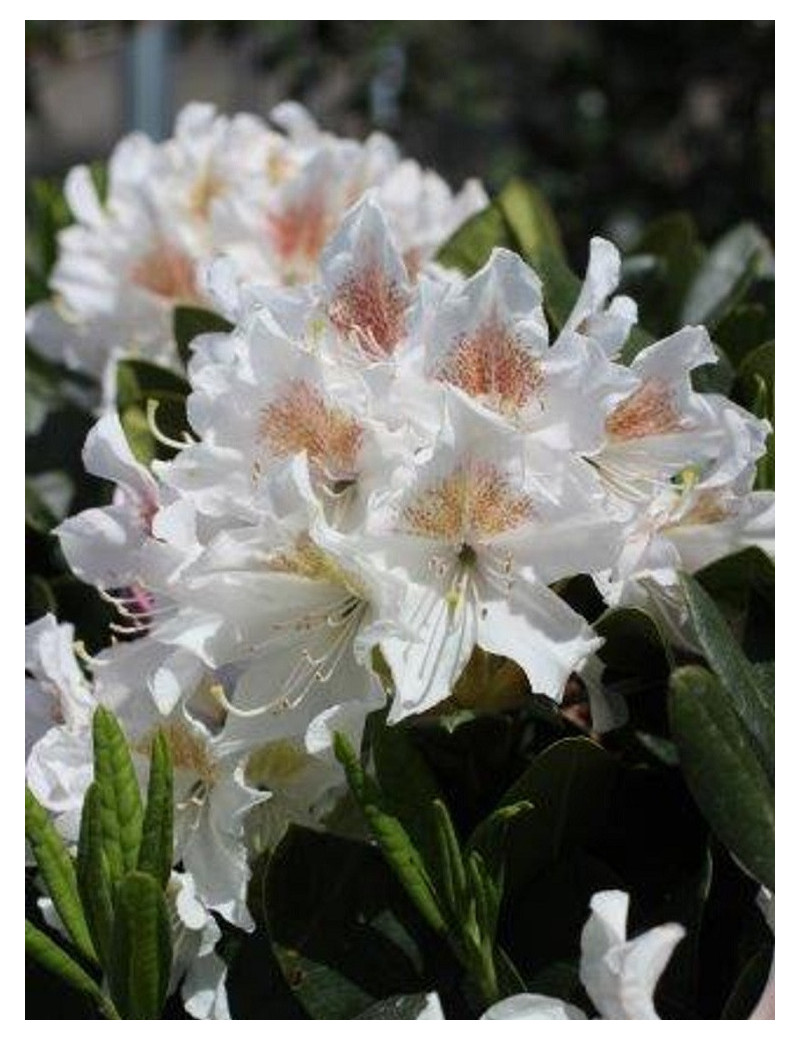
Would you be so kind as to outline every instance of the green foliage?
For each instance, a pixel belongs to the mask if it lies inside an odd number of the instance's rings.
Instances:
[[[183,379],[169,370],[148,362],[128,359],[118,363],[116,371],[117,387],[117,406],[121,423],[132,451],[137,460],[147,465],[154,459],[167,459],[173,457],[177,449],[157,438],[152,427],[153,420],[168,440],[184,443],[188,425],[185,400],[190,388]]]
[[[102,847],[112,883],[116,883],[125,873],[136,868],[142,831],[142,807],[138,781],[124,733],[111,712],[101,706],[96,709],[93,719],[93,731],[95,766],[95,780],[99,794],[100,817],[102,824]]]
[[[709,595],[697,581],[689,575],[684,574],[680,578],[693,626],[706,658],[731,700],[732,706],[752,738],[764,768],[770,777],[774,777],[774,687],[750,663],[734,638],[728,625]]]
[[[681,766],[689,788],[714,831],[740,864],[770,891],[774,891],[774,794],[754,741],[733,704],[728,692],[710,672],[697,666],[686,666],[674,672],[670,685],[669,711],[671,730],[680,755]]]
[[[108,972],[109,988],[116,1007],[125,1019],[159,1019],[166,996],[170,976],[172,953],[169,917],[161,886],[151,875],[132,870],[122,878],[115,895],[115,909]]]
[[[137,869],[152,876],[164,889],[169,881],[173,857],[173,770],[168,743],[163,733],[159,732],[152,742],[147,801],[143,820],[141,844],[139,849]]]
[[[229,332],[233,327],[231,323],[221,316],[213,312],[201,308],[186,306],[176,306],[173,312],[173,335],[182,363],[187,366],[191,355],[191,342],[195,337],[208,333],[220,333]]]
[[[44,811],[26,787],[26,835],[44,883],[60,919],[81,956],[104,974],[112,997],[110,1001],[99,984],[58,945],[26,921],[26,950],[42,965],[94,999],[104,1016],[138,1019],[159,1018],[165,1002],[172,964],[171,928],[165,894],[171,871],[173,822],[172,767],[169,745],[160,733],[153,742],[147,804],[143,812],[138,782],[125,736],[111,712],[99,706],[93,716],[94,778],[84,798],[76,863]]]
[[[26,786],[25,835],[45,884],[61,920],[80,953],[90,961],[96,963],[97,957],[82,908],[78,892],[78,883],[73,862],[62,839],[55,829],[46,812],[39,804],[32,792]]]

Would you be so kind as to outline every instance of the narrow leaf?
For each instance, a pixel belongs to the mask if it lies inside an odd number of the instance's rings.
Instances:
[[[774,772],[774,698],[767,695],[761,678],[734,638],[727,623],[710,596],[694,577],[683,573],[681,580],[694,628],[709,664],[730,696],[734,709],[757,743],[765,766],[770,773]]]
[[[380,801],[380,792],[374,783],[365,773],[352,747],[342,734],[336,733],[334,737],[334,750],[337,758],[344,768],[350,788],[360,805],[370,827],[386,859],[423,916],[436,931],[445,932],[446,926],[426,866],[403,826],[397,818],[384,810]]]
[[[109,957],[113,916],[111,880],[104,851],[103,836],[102,807],[100,793],[97,783],[93,782],[87,791],[82,810],[77,862],[77,882],[84,911],[90,932],[102,964],[107,965]]]
[[[46,811],[26,785],[25,833],[26,837],[59,917],[78,950],[91,962],[97,963],[97,957],[80,901],[74,864],[62,839],[55,829]]]
[[[138,869],[151,875],[164,889],[169,881],[173,857],[173,771],[169,746],[163,733],[159,732],[152,743],[147,802],[142,828],[142,839],[139,852]]]
[[[172,953],[169,917],[164,895],[159,885],[150,875],[134,871],[125,876],[119,884],[116,896],[111,956],[109,967],[109,985],[114,1002],[126,1019],[155,1019],[160,1017],[166,998],[171,969]]]
[[[94,760],[95,777],[100,797],[103,840],[103,848],[112,882],[116,882],[125,872],[135,869],[137,864],[142,824],[142,807],[138,781],[124,734],[112,713],[102,707],[98,707],[93,718]]]
[[[106,1018],[118,1019],[119,1015],[111,1002],[105,995],[98,984],[56,943],[26,919],[25,926],[25,951],[46,969],[59,976],[72,987],[90,997],[97,1005]]]
[[[751,737],[734,708],[728,693],[714,676],[704,668],[689,665],[674,672],[670,682],[669,711],[670,725],[687,785],[713,830],[741,865],[770,891],[774,891],[774,794]]]

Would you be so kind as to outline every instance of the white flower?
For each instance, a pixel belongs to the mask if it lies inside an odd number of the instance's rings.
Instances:
[[[190,873],[173,871],[169,880],[166,893],[171,914],[173,955],[169,992],[175,992],[179,986],[186,1011],[195,1019],[230,1020],[226,988],[227,966],[214,949],[221,936],[220,928],[201,900],[197,897],[194,879]]]
[[[493,1005],[480,1017],[484,1020],[530,1019],[555,1020],[586,1019],[586,1015],[581,1010],[570,1004],[559,999],[536,994],[520,993],[501,1000]]]
[[[553,452],[531,439],[517,435],[487,413],[480,412],[455,391],[450,390],[441,434],[425,463],[409,457],[404,478],[395,480],[393,489],[374,493],[366,509],[366,534],[361,543],[377,565],[400,576],[408,585],[398,622],[409,634],[381,639],[381,649],[391,669],[396,689],[390,720],[425,710],[448,696],[476,646],[516,661],[524,669],[533,690],[560,700],[567,677],[601,643],[588,627],[548,586],[559,578],[594,568],[594,562],[611,557],[619,531],[603,512],[603,500],[590,470],[570,456]]]
[[[685,936],[685,929],[677,924],[667,924],[656,927],[631,940],[626,939],[626,924],[629,896],[621,891],[597,892],[590,901],[591,914],[582,932],[580,978],[594,1005],[604,1019],[658,1019],[653,1002],[655,987],[676,945]]]
[[[60,624],[49,614],[26,627],[25,725],[26,729],[26,781],[39,802],[52,812],[62,817],[62,831],[71,839],[76,838],[80,810],[84,793],[92,777],[91,749],[86,743],[96,702],[89,682],[83,675],[73,652],[74,628],[69,624]]]

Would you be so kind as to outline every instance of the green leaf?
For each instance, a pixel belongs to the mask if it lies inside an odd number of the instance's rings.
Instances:
[[[608,609],[594,624],[595,630],[605,641],[598,654],[605,664],[616,671],[639,676],[667,673],[672,662],[672,651],[658,623],[645,611],[635,606]]]
[[[440,962],[449,956],[416,913],[402,887],[376,846],[293,826],[270,858],[264,880],[255,890],[261,893],[263,904],[253,908],[255,916],[264,918],[283,974],[293,994],[313,1018],[340,1019],[359,1014],[379,1000],[425,988],[429,980],[422,963],[421,940],[435,950]]]
[[[688,666],[675,671],[671,678],[668,705],[671,731],[679,753],[681,765],[688,787],[715,833],[744,869],[770,890],[774,892],[774,796],[771,784],[761,764],[752,739],[735,711],[728,693],[710,672],[697,666]]]
[[[429,873],[418,850],[414,846],[407,832],[397,818],[382,807],[380,800],[380,793],[375,784],[367,777],[347,739],[337,732],[334,736],[334,750],[337,758],[344,768],[350,788],[361,806],[371,830],[387,860],[420,912],[435,931],[445,932],[446,928]]]
[[[762,550],[753,546],[718,560],[693,575],[712,597],[730,625],[749,658],[756,660],[774,660],[775,574],[775,561]]]
[[[82,810],[76,869],[78,886],[82,904],[90,932],[102,964],[107,965],[109,961],[113,915],[112,885],[104,852],[101,796],[97,783],[93,782],[87,790]]]
[[[762,344],[774,340],[774,324],[771,320],[766,307],[758,303],[745,303],[732,308],[714,329],[714,341],[722,347],[726,355],[737,369],[748,354]]]
[[[149,875],[134,870],[121,880],[116,893],[111,955],[108,975],[109,987],[115,1004],[125,1019],[160,1019],[167,993],[172,963],[171,929],[166,901],[159,884]]]
[[[151,875],[165,889],[170,878],[173,856],[173,770],[169,746],[163,732],[159,731],[152,743],[147,801],[142,827],[142,836],[137,869]]]
[[[25,484],[25,519],[26,525],[41,534],[48,534],[53,527],[57,524],[58,520],[42,497],[32,481],[26,477]]]
[[[678,212],[665,215],[648,226],[632,252],[632,258],[651,257],[654,261],[653,274],[635,294],[639,307],[639,318],[644,325],[661,335],[665,335],[679,324],[681,309],[689,287],[703,260],[704,252],[693,217],[686,213]]]
[[[187,430],[186,401],[190,388],[186,381],[169,370],[145,361],[127,359],[119,362],[116,369],[117,406],[121,423],[132,451],[137,460],[147,465],[154,459],[171,459],[178,450],[156,438],[148,420],[148,408],[155,408],[154,420],[165,438],[184,443]]]
[[[563,327],[577,299],[581,285],[580,281],[569,268],[555,217],[544,197],[536,188],[518,179],[512,179],[495,201],[506,222],[516,249],[541,278],[544,286],[544,304],[549,317],[557,331]]]
[[[772,250],[765,236],[754,224],[744,222],[727,233],[711,248],[690,287],[680,316],[683,323],[713,325],[721,320],[728,311],[741,300],[756,277],[771,275],[773,268]]]
[[[61,837],[55,829],[46,811],[38,802],[26,785],[25,826],[26,837],[59,917],[78,950],[92,963],[97,963],[97,956],[81,906],[74,864]]]
[[[722,1020],[744,1020],[749,1019],[759,1000],[767,983],[774,958],[774,948],[764,947],[756,952],[747,962],[739,975],[720,1015]]]
[[[763,681],[744,654],[712,599],[695,578],[683,573],[680,578],[695,631],[708,662],[730,696],[733,708],[755,741],[768,775],[774,774],[774,693],[770,696],[764,687]]]
[[[551,745],[534,759],[519,779],[507,790],[500,803],[500,807],[527,801],[534,806],[533,811],[518,814],[508,822],[506,886],[511,897],[549,863],[584,845],[601,828],[616,774],[616,766],[611,756],[591,740],[580,737],[561,740]],[[469,844],[483,851],[485,840],[479,830]]]
[[[71,986],[91,998],[97,1005],[106,1018],[118,1019],[119,1015],[111,1002],[105,995],[98,984],[59,946],[44,933],[38,929],[26,919],[25,926],[25,952],[45,968],[60,977]]]
[[[382,1019],[386,1020],[409,1019],[418,1019],[427,1005],[429,994],[423,993],[418,993],[391,997],[374,1004],[356,1016],[357,1019]]]
[[[398,818],[426,862],[431,863],[436,854],[437,843],[429,814],[421,810],[441,798],[441,792],[422,755],[414,743],[408,730],[402,725],[386,725],[382,718],[376,718],[371,746],[376,776],[380,789],[382,806]]]
[[[467,220],[441,248],[436,258],[443,266],[456,268],[469,277],[478,271],[489,259],[492,249],[498,247],[513,248],[513,242],[503,214],[493,203]]]
[[[176,306],[173,312],[173,334],[177,347],[179,355],[184,365],[188,365],[191,354],[190,344],[195,337],[207,333],[222,333],[229,332],[234,326],[223,317],[213,312],[200,308],[188,306]]]
[[[101,706],[96,709],[93,718],[94,763],[95,779],[99,794],[103,841],[103,850],[112,882],[118,881],[123,874],[136,868],[142,831],[142,807],[139,786],[125,735],[111,712]]]

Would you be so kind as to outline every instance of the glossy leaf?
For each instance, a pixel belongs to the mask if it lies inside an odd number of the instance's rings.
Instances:
[[[120,1018],[114,1006],[102,990],[99,984],[93,979],[56,943],[26,919],[25,926],[25,952],[45,968],[60,977],[71,986],[93,1000],[106,1018]]]
[[[97,955],[81,905],[75,867],[62,838],[55,829],[46,811],[38,802],[26,785],[25,796],[25,835],[55,908],[65,928],[78,950],[91,962],[97,963]]]
[[[571,737],[551,745],[534,759],[519,779],[502,797],[501,806],[527,801],[534,806],[532,811],[519,814],[508,823],[507,886],[511,899],[519,887],[527,884],[544,866],[586,843],[601,827],[617,769],[611,756],[591,740]]]
[[[98,706],[93,717],[93,732],[95,781],[98,786],[103,840],[103,850],[112,882],[116,882],[125,872],[136,869],[142,830],[142,807],[138,781],[124,733],[111,712]]]
[[[774,693],[766,690],[762,679],[744,654],[726,622],[709,595],[691,575],[682,574],[681,582],[694,628],[709,664],[730,696],[733,708],[755,741],[769,775],[774,772]]]
[[[142,835],[138,861],[138,870],[151,875],[165,889],[170,877],[173,858],[173,770],[169,747],[163,733],[159,731],[152,743],[147,800],[142,826]]]
[[[187,306],[176,306],[173,312],[173,336],[182,362],[187,365],[191,356],[191,343],[194,338],[205,333],[221,333],[228,332],[234,327],[231,323],[221,316],[205,309]]]
[[[751,737],[734,708],[729,694],[709,671],[696,666],[687,666],[674,672],[670,682],[669,713],[671,731],[679,753],[681,765],[688,787],[713,830],[743,868],[770,890],[774,891],[774,794]]]
[[[160,1019],[168,988],[172,961],[171,933],[168,911],[164,895],[159,885],[150,875],[133,870],[120,881],[116,893],[114,923],[108,977],[109,987],[115,1004],[125,1019]]]
[[[76,869],[78,886],[82,904],[90,932],[102,963],[107,964],[109,959],[113,918],[112,889],[109,871],[104,851],[101,796],[97,783],[93,782],[86,792],[82,812]]]

